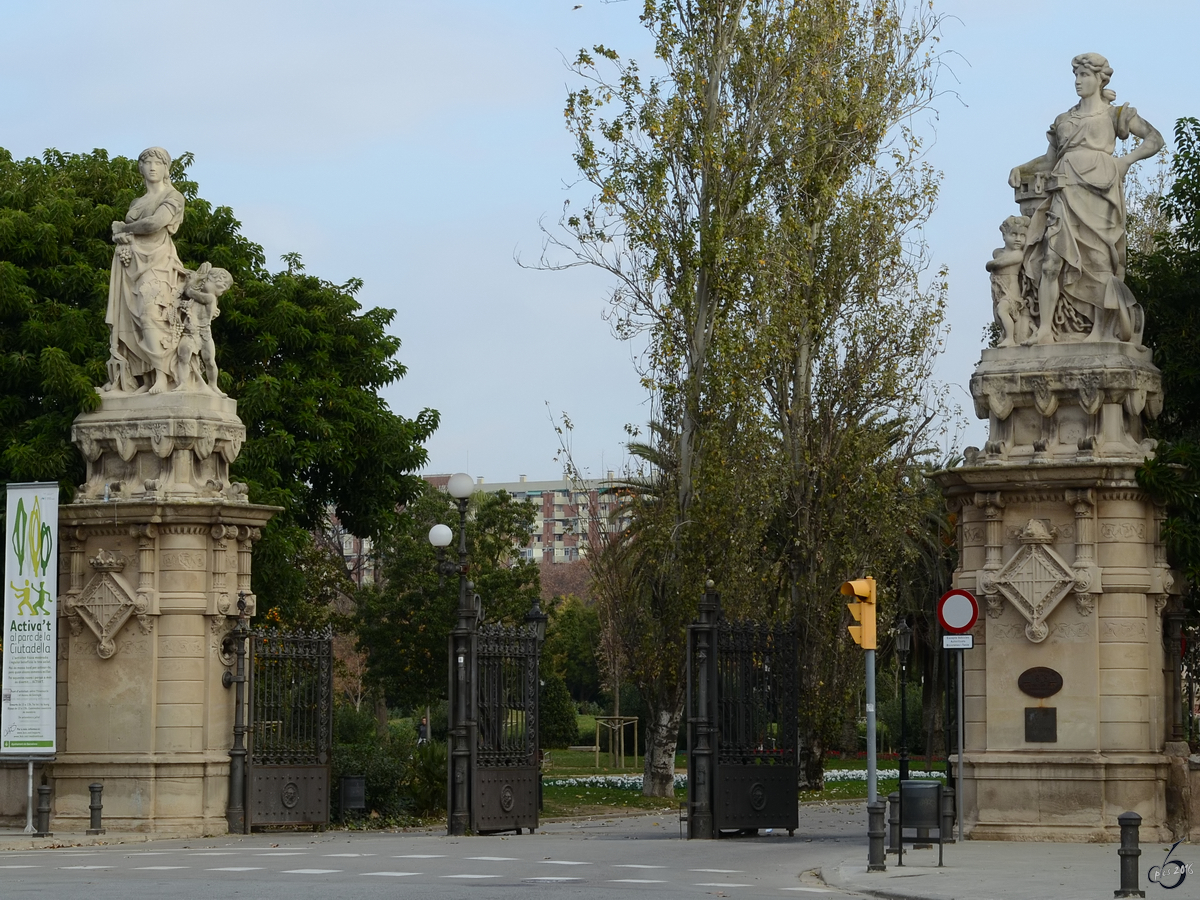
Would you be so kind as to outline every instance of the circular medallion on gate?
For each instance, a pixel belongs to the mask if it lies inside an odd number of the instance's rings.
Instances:
[[[503,811],[507,813],[512,811],[515,803],[515,799],[513,790],[511,786],[506,784],[502,789],[500,795],[500,804]]]
[[[764,784],[755,782],[751,787],[750,792],[750,804],[753,810],[760,813],[765,807],[767,803],[767,794]]]
[[[285,808],[291,809],[295,807],[299,801],[300,797],[300,791],[296,783],[289,781],[284,786],[281,793],[281,799]]]

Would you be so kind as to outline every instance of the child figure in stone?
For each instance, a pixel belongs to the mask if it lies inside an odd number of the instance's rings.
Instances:
[[[233,285],[233,278],[224,268],[216,268],[205,262],[194,272],[188,274],[181,298],[181,308],[186,315],[177,353],[177,371],[180,387],[190,386],[193,379],[199,381],[199,374],[191,368],[198,360],[203,363],[210,389],[224,397],[218,386],[218,371],[215,361],[215,347],[211,332],[211,321],[220,315],[217,299]]]
[[[1030,220],[1027,216],[1010,216],[999,226],[1005,246],[994,251],[992,260],[987,262],[986,268],[991,274],[991,286],[995,320],[1000,325],[1003,332],[999,347],[1015,346],[1023,341],[1032,330],[1032,320],[1028,306],[1022,292],[1021,273]]]

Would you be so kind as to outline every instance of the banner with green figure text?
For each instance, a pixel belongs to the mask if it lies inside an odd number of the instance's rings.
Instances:
[[[8,484],[5,531],[3,667],[0,677],[0,754],[32,755],[53,754],[56,748],[56,625],[58,506],[59,487],[57,483]]]

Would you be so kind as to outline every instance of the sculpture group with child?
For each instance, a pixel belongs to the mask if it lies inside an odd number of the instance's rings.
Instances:
[[[169,181],[171,159],[166,150],[154,146],[141,153],[137,164],[147,191],[133,202],[124,220],[111,223],[115,249],[111,272],[106,320],[110,328],[109,379],[104,391],[158,394],[167,391],[209,391],[224,396],[217,385],[218,373],[210,323],[220,314],[218,298],[234,284],[229,271],[204,263],[196,270],[187,270],[179,259],[173,239],[184,218],[184,197]]]
[[[1024,215],[1010,217],[1000,226],[1005,244],[986,265],[991,275],[994,314],[1001,331],[1000,347],[1085,341],[1120,341],[1140,345],[1145,314],[1124,282],[1126,259],[1126,212],[1122,182],[1131,164],[1156,154],[1165,144],[1160,133],[1127,104],[1114,106],[1115,94],[1106,87],[1114,71],[1098,53],[1084,53],[1071,60],[1079,103],[1056,118],[1049,129],[1047,153],[1012,169],[1009,179]],[[1132,135],[1141,140],[1130,152],[1114,157],[1117,139],[1126,140]]]

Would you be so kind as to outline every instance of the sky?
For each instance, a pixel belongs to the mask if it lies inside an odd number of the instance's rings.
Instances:
[[[604,317],[610,282],[597,270],[541,271],[519,266],[540,258],[543,225],[554,228],[576,174],[562,112],[567,92],[577,83],[564,62],[582,48],[602,43],[650,65],[652,41],[637,20],[641,3],[592,0],[462,0],[313,3],[268,0],[0,2],[0,144],[18,158],[48,149],[133,156],[151,144],[196,154],[191,174],[209,202],[230,206],[276,270],[282,253],[299,252],[309,272],[338,284],[360,276],[363,307],[391,307],[407,376],[382,394],[395,412],[410,416],[427,407],[441,411],[441,427],[428,443],[428,473],[464,471],[492,482],[559,478],[562,472],[555,421],[568,414],[572,457],[583,473],[595,478],[623,466],[624,425],[644,425],[650,412],[632,360],[640,348],[615,339]],[[1012,167],[1044,152],[1048,124],[1076,101],[1069,60],[1080,52],[1101,52],[1116,70],[1110,86],[1169,138],[1176,118],[1198,114],[1195,37],[1200,31],[1200,2],[1121,2],[943,0],[941,96],[921,126],[928,139],[927,160],[944,174],[938,208],[924,233],[933,263],[949,266],[949,339],[935,371],[963,411],[963,428],[950,430],[961,446],[986,440],[966,389],[992,309],[984,264],[999,245],[998,223],[1017,212],[1006,177]]]

